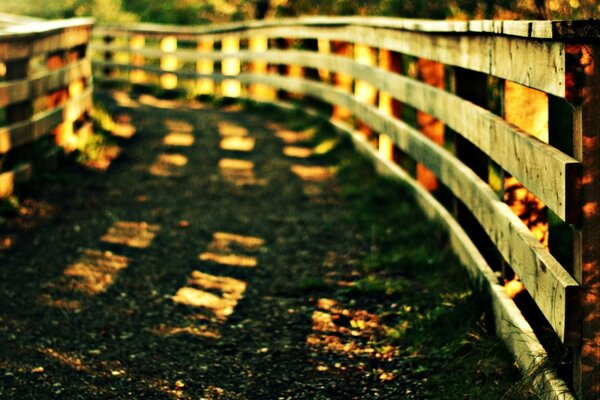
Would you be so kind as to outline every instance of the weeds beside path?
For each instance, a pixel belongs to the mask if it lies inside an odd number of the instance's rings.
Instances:
[[[1,230],[10,243],[0,256],[0,398],[7,399],[442,399],[499,399],[519,377],[503,347],[488,332],[482,302],[470,289],[462,269],[445,247],[443,235],[422,217],[401,187],[376,178],[370,169],[327,132],[327,126],[279,111],[205,108],[181,110],[135,107],[126,111],[138,133],[119,161],[103,175],[72,167],[31,187],[23,196],[19,216],[8,218]]]

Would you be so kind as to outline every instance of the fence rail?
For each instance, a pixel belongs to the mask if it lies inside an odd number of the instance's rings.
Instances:
[[[345,17],[341,18],[309,18],[235,24],[215,27],[186,28],[143,24],[130,27],[97,27],[93,46],[97,79],[161,85],[168,90],[183,86],[194,94],[217,94],[271,101],[292,96],[317,99],[333,107],[332,124],[351,135],[357,147],[370,156],[381,170],[410,183],[427,213],[445,224],[453,247],[473,277],[491,293],[498,331],[525,370],[543,362],[545,352],[536,335],[548,328],[573,354],[573,377],[570,385],[580,399],[600,398],[600,208],[600,21],[480,21],[458,22]],[[571,398],[565,383],[548,370],[538,376],[539,384],[547,389],[547,398]],[[504,283],[522,282],[535,311],[518,309],[507,293]],[[530,315],[543,314],[542,322]]]
[[[35,145],[41,138],[55,136],[57,143],[65,147],[73,146],[77,140],[85,139],[91,131],[91,124],[87,117],[92,106],[91,61],[87,54],[87,48],[90,40],[93,20],[85,19],[50,21],[4,15],[0,15],[0,117],[0,197],[10,196],[16,183],[28,179],[36,165],[48,154],[35,154]],[[50,150],[39,145],[43,151]]]

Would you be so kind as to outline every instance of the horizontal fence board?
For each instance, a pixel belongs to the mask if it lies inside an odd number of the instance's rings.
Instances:
[[[559,42],[535,41],[512,37],[496,37],[485,35],[467,36],[428,34],[367,27],[319,28],[292,27],[288,28],[267,28],[249,33],[250,36],[261,35],[271,37],[279,37],[303,39],[308,38],[351,42],[399,52],[408,55],[427,59],[488,74],[512,81],[561,97],[566,96],[565,67],[565,45]]]
[[[575,222],[579,216],[578,204],[579,199],[577,187],[580,174],[580,163],[551,146],[544,143],[492,113],[457,96],[413,79],[360,63],[348,58],[301,51],[273,51],[259,52],[240,51],[235,58],[245,61],[263,61],[279,64],[298,65],[315,68],[324,68],[334,72],[347,73],[358,79],[367,81],[379,89],[385,91],[398,100],[434,116],[462,135],[478,147],[528,188],[562,219],[569,222]],[[180,50],[168,54],[187,61],[195,61],[201,59],[221,60],[227,58],[231,58],[231,54],[218,52],[202,53],[190,50]],[[166,54],[156,49],[140,49],[134,53],[148,57],[159,57]],[[114,50],[119,51],[127,51],[128,47],[95,46],[98,51]]]
[[[36,29],[38,24],[24,24],[13,27],[18,29],[18,33],[11,30],[0,30],[0,58],[3,60],[11,60],[24,58],[39,54],[69,49],[79,46],[87,45],[91,37],[91,24],[87,19],[83,19],[81,23],[57,24],[53,24],[46,26],[47,23],[40,23],[41,27]]]
[[[60,32],[51,34],[45,37],[34,40],[32,46],[32,54],[38,54],[62,50],[68,49],[83,45],[87,45],[91,36],[91,28],[87,27],[77,27],[66,29]]]
[[[0,59],[3,61],[8,61],[16,59],[21,59],[29,57],[31,53],[31,47],[30,43],[25,40],[17,40],[4,42],[0,37]]]
[[[453,35],[431,34],[366,26],[319,27],[296,25],[268,27],[228,34],[206,34],[204,38],[217,41],[232,35],[244,38],[263,36],[274,38],[309,39],[318,39],[351,42],[394,51],[488,74],[519,83],[564,98],[566,94],[565,59],[565,43],[501,36],[479,35]]]
[[[65,113],[68,107],[70,114],[76,118],[82,115],[85,111],[90,109],[92,105],[92,88],[88,88],[83,94],[76,98],[68,101],[64,104],[54,109],[37,114],[26,120],[0,128],[0,154],[8,152],[12,148],[31,142],[50,133],[52,129],[65,120]]]
[[[524,21],[495,20],[455,21],[393,18],[387,17],[362,17],[358,16],[326,17],[307,17],[250,21],[209,26],[184,27],[175,25],[170,25],[143,23],[125,27],[121,26],[106,26],[98,28],[99,34],[117,35],[132,32],[153,35],[177,34],[191,37],[199,35],[229,33],[279,26],[359,26],[376,27],[424,33],[467,34],[479,34],[483,33],[500,36],[516,36],[537,39],[600,39],[600,20],[576,21],[552,21],[546,20]]]
[[[60,69],[42,73],[26,80],[22,80],[5,82],[0,82],[0,108],[5,106],[41,96],[52,90],[67,86],[72,81],[83,78],[89,78],[91,75],[91,63],[89,59],[83,59],[70,64]]]

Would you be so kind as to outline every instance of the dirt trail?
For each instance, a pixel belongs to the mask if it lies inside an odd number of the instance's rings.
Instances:
[[[0,257],[0,399],[120,399],[133,398],[156,399],[329,399],[418,398],[419,383],[402,376],[408,362],[392,357],[390,351],[372,348],[368,341],[384,333],[366,305],[332,297],[334,291],[310,289],[311,283],[326,273],[343,282],[369,246],[348,217],[350,211],[338,195],[334,175],[316,160],[303,158],[310,150],[292,142],[303,139],[300,134],[246,112],[208,109],[180,110],[143,107],[127,111],[138,132],[121,158],[103,175],[72,168],[28,191],[21,216],[3,228],[8,248]]]

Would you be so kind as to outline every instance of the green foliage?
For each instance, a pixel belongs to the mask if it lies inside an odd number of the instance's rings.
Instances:
[[[288,17],[306,15],[378,15],[413,18],[446,19],[488,18],[511,19],[584,19],[596,17],[600,11],[600,7],[595,0],[454,0],[444,1],[418,0],[289,0],[272,2],[267,17]],[[149,22],[189,25],[245,20],[252,18],[255,14],[255,2],[250,0],[181,0],[165,1],[143,0],[66,0],[58,2],[50,2],[46,0],[3,0],[0,5],[0,12],[31,15],[47,18],[61,18],[93,15],[100,23],[127,23],[137,20]]]

